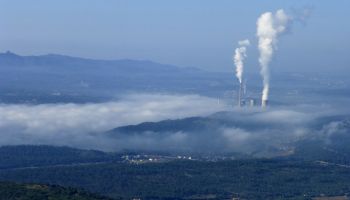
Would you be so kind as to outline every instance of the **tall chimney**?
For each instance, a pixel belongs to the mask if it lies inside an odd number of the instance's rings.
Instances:
[[[266,108],[268,105],[268,100],[262,100],[262,105],[261,103],[262,108]]]
[[[241,81],[239,85],[238,98],[238,106],[241,107],[242,105],[242,98],[243,88],[243,84]]]

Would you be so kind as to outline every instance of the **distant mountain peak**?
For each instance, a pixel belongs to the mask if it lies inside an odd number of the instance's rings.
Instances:
[[[0,53],[1,54],[7,56],[20,57],[20,56],[8,50],[9,51],[7,51],[4,53]]]

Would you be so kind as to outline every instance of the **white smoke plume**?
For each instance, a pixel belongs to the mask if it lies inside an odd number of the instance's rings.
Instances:
[[[261,74],[263,78],[263,90],[262,99],[263,101],[268,100],[269,88],[269,64],[273,55],[274,51],[277,47],[278,37],[287,30],[289,25],[292,20],[292,18],[286,14],[284,10],[280,8],[275,14],[268,12],[262,14],[257,21],[257,36],[259,40],[258,48],[260,52],[259,62],[261,67]]]
[[[240,83],[242,83],[242,79],[244,67],[243,60],[244,62],[245,57],[247,57],[246,52],[246,47],[250,45],[250,43],[248,39],[247,39],[238,42],[239,47],[235,49],[235,53],[233,58],[235,66],[236,66],[236,76],[238,79]]]

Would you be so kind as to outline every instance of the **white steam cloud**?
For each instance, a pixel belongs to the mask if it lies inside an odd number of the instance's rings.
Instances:
[[[261,74],[263,78],[263,89],[262,100],[268,100],[269,88],[269,64],[273,55],[274,51],[277,47],[278,37],[287,30],[292,18],[286,14],[284,10],[280,9],[275,14],[268,12],[262,14],[257,21],[257,30],[258,44],[258,48],[260,52],[259,62],[261,67]]]
[[[246,51],[246,47],[250,45],[250,43],[248,39],[237,42],[239,46],[239,47],[235,49],[235,53],[233,57],[234,63],[236,67],[236,76],[241,84],[242,82],[242,78],[244,69],[244,65],[243,62],[245,58],[246,56],[247,58]]]

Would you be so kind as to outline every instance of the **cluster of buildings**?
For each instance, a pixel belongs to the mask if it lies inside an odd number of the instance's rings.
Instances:
[[[247,97],[246,84],[246,82],[242,81],[239,86],[238,93],[238,106],[241,107],[254,107],[260,105],[264,108],[264,107],[268,106],[268,100],[259,100],[255,98],[249,97]]]

